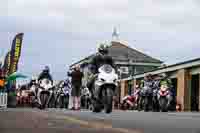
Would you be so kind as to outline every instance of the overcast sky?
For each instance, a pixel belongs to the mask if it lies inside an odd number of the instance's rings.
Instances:
[[[25,32],[21,57],[19,66],[20,71],[30,75],[33,73],[39,73],[45,64],[50,64],[54,79],[62,79],[66,74],[67,66],[92,53],[96,50],[97,43],[106,40],[111,40],[113,27],[116,26],[120,33],[120,39],[127,41],[132,48],[135,48],[151,56],[164,61],[169,64],[175,63],[199,57],[200,45],[200,4],[199,0],[1,0],[0,9],[0,56],[7,53],[6,52],[10,49],[12,40],[17,32]]]

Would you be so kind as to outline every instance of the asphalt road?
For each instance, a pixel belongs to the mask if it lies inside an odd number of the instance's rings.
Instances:
[[[100,113],[96,114],[89,111],[74,111],[54,109],[48,109],[43,111],[36,109],[12,109],[0,110],[0,133],[68,133],[66,132],[73,133],[200,133],[200,113],[152,113],[124,111],[115,111],[111,114]]]

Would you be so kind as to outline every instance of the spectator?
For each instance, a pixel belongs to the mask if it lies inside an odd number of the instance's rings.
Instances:
[[[3,68],[1,68],[1,63],[0,66],[0,91],[2,91],[4,89],[5,85],[5,73]]]
[[[72,109],[75,110],[80,110],[80,100],[81,90],[82,82],[83,74],[80,70],[80,67],[78,66],[76,66],[74,70],[72,72],[68,73],[68,76],[71,76],[72,80],[71,78],[72,86],[72,90],[71,94],[73,101],[73,105]]]

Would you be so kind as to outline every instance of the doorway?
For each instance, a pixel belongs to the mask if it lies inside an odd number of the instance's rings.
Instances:
[[[195,74],[197,75],[192,75],[191,88],[191,111],[199,111],[199,74]]]

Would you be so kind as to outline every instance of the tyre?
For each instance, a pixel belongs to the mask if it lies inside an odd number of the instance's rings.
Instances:
[[[161,112],[167,112],[168,110],[167,104],[168,102],[167,98],[163,97],[162,96],[159,100],[160,104],[160,108]]]
[[[69,103],[69,95],[65,95],[67,96],[64,96],[64,102],[63,102],[65,110],[66,109],[68,109]]]
[[[64,98],[63,96],[58,96],[55,103],[55,108],[63,108],[63,104]]]
[[[153,104],[152,102],[153,106],[152,104],[153,108],[153,112],[159,112],[159,103],[157,99],[157,97],[153,97]]]
[[[81,96],[81,107],[84,108],[85,108],[85,100],[84,96]]]
[[[147,112],[149,111],[149,99],[146,95],[144,98],[144,111]]]
[[[41,101],[41,107],[39,108],[44,109],[46,108],[46,104],[48,99],[48,94],[46,93],[42,93],[40,97]]]
[[[55,97],[54,94],[53,94],[48,104],[48,108],[54,108],[55,104],[54,106],[55,101]]]
[[[93,109],[92,107],[93,111],[93,112],[97,113],[101,112],[101,104],[98,102],[94,100],[93,103]]]
[[[142,111],[143,109],[143,104],[144,106],[143,101],[143,97],[139,97],[138,104],[138,111]]]
[[[112,109],[113,105],[112,107],[113,101],[113,90],[110,88],[108,88],[104,90],[103,93],[103,97],[104,105],[105,113],[111,113],[112,111]]]

